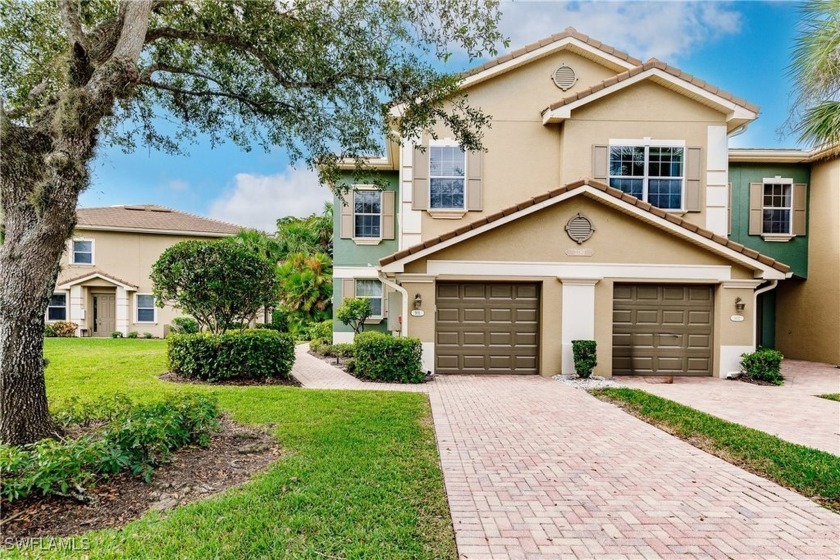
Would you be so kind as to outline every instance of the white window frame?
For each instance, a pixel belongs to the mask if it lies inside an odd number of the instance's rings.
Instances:
[[[788,238],[793,237],[794,196],[794,183],[793,178],[784,178],[780,176],[770,178],[762,178],[761,208],[762,217],[761,226],[761,235],[765,238]],[[768,185],[785,185],[790,187],[790,205],[787,207],[768,207],[764,205],[765,190]],[[764,231],[764,210],[788,210],[788,232],[768,232]]]
[[[622,179],[642,179],[642,201],[649,203],[648,196],[649,179],[677,179],[681,180],[680,195],[680,208],[659,208],[665,211],[674,213],[685,212],[686,182],[685,176],[686,170],[686,149],[684,140],[662,140],[646,137],[642,139],[610,139],[608,146],[607,163],[607,181],[609,185],[613,178]],[[611,174],[611,149],[622,147],[644,147],[644,176],[616,176]],[[681,169],[683,173],[678,177],[653,177],[649,176],[650,148],[682,148],[683,152]]]
[[[367,184],[353,185],[353,198],[352,202],[353,206],[353,235],[352,239],[359,245],[366,244],[378,244],[382,239],[384,223],[383,222],[383,209],[384,198],[382,195],[383,190],[374,185]],[[355,197],[357,192],[372,192],[370,191],[378,192],[380,201],[379,224],[379,237],[358,237],[356,234],[356,224]],[[374,215],[372,214],[361,214],[364,215]]]
[[[427,191],[428,201],[428,211],[432,213],[460,212],[462,213],[466,212],[467,206],[467,180],[469,176],[469,171],[467,167],[467,152],[462,149],[464,156],[464,173],[463,177],[451,176],[433,176],[431,171],[432,157],[432,148],[449,147],[455,147],[460,148],[458,142],[449,138],[430,141],[428,148],[428,167],[427,171],[428,181],[428,187]],[[451,207],[433,208],[431,191],[432,187],[432,179],[459,179],[463,179],[463,205],[459,207]]]
[[[51,296],[63,295],[65,299],[65,303],[64,307],[65,311],[65,319],[49,319],[49,312],[50,308],[60,308],[56,306],[50,306],[49,303],[45,312],[45,321],[48,323],[54,323],[60,321],[64,321],[66,322],[70,320],[69,310],[70,312],[69,292],[65,291],[55,291]]]
[[[134,324],[157,324],[158,316],[158,309],[155,301],[154,300],[154,295],[150,293],[136,293],[134,299]],[[139,306],[139,296],[150,296],[153,300],[153,304],[151,308],[153,311],[153,321],[143,321],[139,320],[139,311],[141,308]],[[147,306],[141,309],[150,309]]]
[[[380,314],[372,314],[368,319],[380,319],[384,318],[384,299],[385,291],[383,282],[377,278],[354,278],[354,293],[356,298],[361,299],[380,299]],[[377,282],[380,287],[380,295],[378,298],[371,296],[360,296],[358,288],[359,282]]]
[[[90,238],[74,237],[69,242],[69,264],[76,266],[95,266],[95,239]],[[75,242],[91,242],[91,262],[89,263],[76,262],[75,257]]]

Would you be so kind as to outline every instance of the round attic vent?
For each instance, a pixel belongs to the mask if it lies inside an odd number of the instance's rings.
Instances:
[[[580,244],[589,239],[595,230],[590,220],[582,214],[579,213],[569,220],[565,228],[570,238]]]
[[[577,79],[575,71],[570,67],[564,64],[563,64],[553,73],[552,78],[556,86],[562,90],[565,91],[571,88],[576,83]]]

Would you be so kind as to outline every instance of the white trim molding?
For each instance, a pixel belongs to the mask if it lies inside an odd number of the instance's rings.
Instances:
[[[368,266],[366,267],[334,267],[333,272],[333,278],[348,279],[354,279],[358,278],[365,279],[379,279],[379,267],[373,266]]]
[[[122,282],[98,272],[94,272],[90,274],[68,281],[56,286],[56,289],[68,289],[72,287],[83,283],[93,279],[100,279],[122,288],[128,291],[136,291],[139,287]]]

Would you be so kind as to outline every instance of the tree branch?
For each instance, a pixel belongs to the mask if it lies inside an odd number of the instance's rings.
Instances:
[[[78,4],[78,0],[61,0],[58,2],[62,23],[71,45],[78,44],[82,49],[87,50],[87,42],[86,37],[82,29],[80,12]]]
[[[179,94],[197,97],[222,97],[238,101],[252,109],[255,113],[262,114],[266,113],[266,107],[273,105],[277,106],[281,106],[291,110],[293,107],[287,103],[279,101],[267,102],[257,102],[246,96],[225,91],[217,90],[192,90],[181,88],[153,80],[150,78],[145,78],[140,81],[141,84],[157,89]],[[217,83],[214,79],[187,71],[177,72],[178,73],[193,75],[197,77],[205,78]]]

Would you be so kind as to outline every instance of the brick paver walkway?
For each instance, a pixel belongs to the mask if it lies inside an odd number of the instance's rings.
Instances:
[[[784,360],[783,365],[784,385],[779,387],[753,385],[748,383],[714,378],[697,378],[675,377],[673,384],[649,383],[644,379],[623,376],[616,379],[623,384],[649,392],[681,403],[721,418],[772,434],[789,441],[840,455],[840,403],[819,398],[814,395],[840,392],[840,370],[832,365],[790,360]]]
[[[840,553],[840,517],[799,495],[712,456],[582,392],[552,380],[533,376],[442,376],[423,386],[429,392],[449,503],[461,559],[505,558],[837,558]],[[344,374],[310,355],[299,354],[294,374],[307,386],[366,389],[375,385],[344,379]]]

